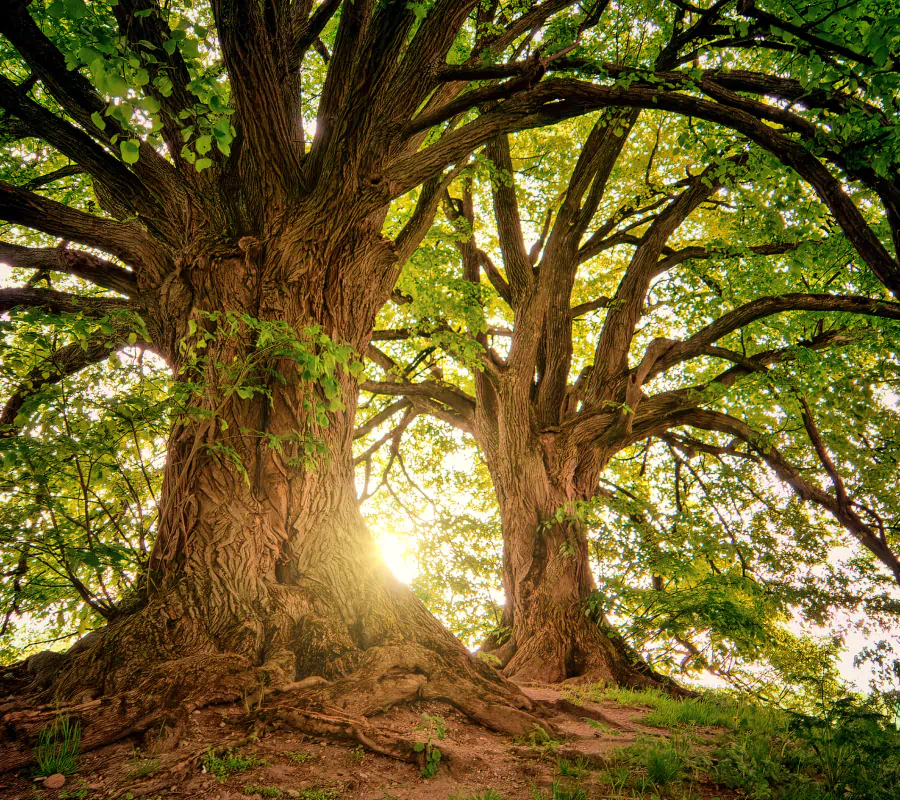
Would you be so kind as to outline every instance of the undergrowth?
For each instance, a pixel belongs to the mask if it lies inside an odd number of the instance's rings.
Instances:
[[[221,782],[226,780],[231,776],[265,764],[263,760],[251,755],[241,755],[229,750],[225,751],[220,757],[211,747],[201,758],[201,765],[206,772],[214,776]]]
[[[80,726],[77,721],[73,721],[66,715],[59,715],[54,721],[39,732],[37,743],[34,750],[34,758],[36,763],[35,776],[44,777],[58,773],[69,775],[77,771],[81,740]]]
[[[598,773],[599,780],[611,789],[615,798],[636,796],[692,798],[699,784],[715,784],[732,790],[748,800],[833,800],[851,798],[870,800],[897,800],[900,783],[900,732],[895,724],[868,700],[850,694],[823,702],[815,715],[761,706],[748,700],[711,693],[692,699],[678,699],[650,690],[635,691],[599,686],[578,689],[572,696],[573,701],[613,702],[648,709],[640,722],[672,731],[668,737],[641,737],[633,744],[613,752],[606,769]]]

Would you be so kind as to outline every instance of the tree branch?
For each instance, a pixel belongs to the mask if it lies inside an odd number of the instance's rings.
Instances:
[[[708,346],[727,335],[756,320],[788,311],[808,311],[852,313],[889,319],[900,319],[900,303],[857,296],[789,293],[784,295],[759,298],[724,315],[682,342],[675,343],[656,363],[648,375],[648,379],[673,366],[703,353]]]
[[[59,238],[102,250],[113,254],[137,270],[143,267],[156,249],[152,241],[138,225],[97,217],[11,185],[0,182],[0,220],[25,226]]]
[[[87,367],[105,360],[114,352],[125,345],[130,327],[119,324],[117,332],[110,336],[102,336],[94,339],[85,345],[74,343],[59,348],[31,371],[7,401],[0,412],[0,430],[14,424],[15,419],[26,402],[40,393],[42,389],[57,384]]]
[[[763,436],[742,421],[725,413],[705,410],[693,410],[678,415],[678,424],[686,424],[696,428],[726,433],[742,440],[762,457],[780,479],[791,487],[800,499],[818,505],[826,510],[852,535],[890,570],[898,584],[900,584],[900,559],[876,533],[873,529],[860,518],[849,501],[844,503],[805,478],[797,467],[785,459],[777,449],[766,444]]]
[[[0,313],[5,313],[16,308],[40,308],[54,314],[80,314],[90,318],[101,318],[112,312],[124,310],[134,310],[135,306],[128,300],[116,298],[96,297],[85,297],[48,289],[21,288],[0,289]]]
[[[137,281],[134,274],[104,259],[86,252],[70,250],[64,247],[46,248],[30,248],[4,242],[0,242],[0,262],[13,267],[46,271],[55,271],[73,275],[107,289],[132,297],[138,293]]]

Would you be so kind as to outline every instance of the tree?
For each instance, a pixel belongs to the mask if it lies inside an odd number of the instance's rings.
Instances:
[[[734,183],[761,179],[772,166],[726,135],[710,153],[732,150],[731,160],[718,156],[655,192],[649,178],[661,136],[647,155],[626,154],[633,178],[635,161],[646,164],[647,187],[610,188],[610,178],[638,116],[634,110],[604,113],[584,136],[580,154],[562,187],[549,182],[540,195],[546,207],[519,212],[526,191],[516,184],[513,151],[508,136],[499,134],[486,148],[494,218],[482,235],[497,246],[483,247],[475,232],[488,203],[467,183],[461,197],[445,194],[447,214],[456,227],[463,281],[470,284],[469,298],[483,298],[484,313],[416,316],[423,304],[416,293],[408,293],[410,313],[396,312],[397,327],[375,333],[375,340],[395,342],[423,336],[464,363],[453,379],[433,364],[429,380],[412,382],[407,377],[423,361],[370,348],[370,357],[387,372],[384,379],[363,384],[370,392],[407,398],[411,413],[433,413],[475,436],[491,471],[504,522],[506,639],[486,644],[517,679],[559,680],[585,674],[632,684],[653,679],[583,613],[592,589],[584,525],[566,509],[592,500],[611,457],[636,442],[685,424],[723,430],[753,444],[800,495],[827,508],[896,575],[898,561],[888,542],[852,511],[837,479],[835,497],[799,477],[795,468],[732,418],[700,409],[746,377],[797,356],[797,348],[815,351],[842,343],[842,330],[822,328],[772,348],[751,333],[754,322],[788,311],[835,311],[893,316],[895,311],[865,279],[855,286],[874,293],[868,300],[833,294],[807,294],[810,284],[827,285],[822,269],[801,285],[763,279],[742,295],[732,290],[732,272],[726,270],[715,294],[735,302],[733,309],[678,338],[687,316],[677,291],[659,291],[664,281],[694,293],[700,283],[690,261],[768,257],[816,258],[812,244],[790,235],[763,242],[732,228],[724,236],[731,248],[694,241],[670,242],[681,225],[724,186],[734,196]],[[874,69],[867,91],[876,96],[872,103],[822,82],[809,65],[834,59],[829,40],[788,44],[772,15],[750,26],[737,18],[759,14],[754,7],[721,3],[704,10],[679,4],[671,36],[654,42],[651,34],[614,63],[595,53],[550,61],[547,69],[628,77],[628,86],[599,87],[596,83],[546,80],[519,99],[540,97],[559,117],[590,104],[671,110],[730,128],[798,172],[814,189],[862,260],[888,289],[896,291],[897,261],[878,236],[897,232],[891,205],[897,182],[897,153],[891,144],[872,170],[857,157],[874,131],[878,142],[896,141],[896,126],[882,106],[896,107],[896,82]],[[575,300],[579,270],[599,254],[623,244],[635,249],[608,296]],[[719,49],[744,46],[791,54],[768,61],[774,74],[722,69],[736,57]],[[605,307],[608,311],[587,356],[573,334],[573,319]],[[450,69],[447,76],[507,77],[510,85],[529,68],[525,62],[496,68]],[[883,204],[887,225],[859,210],[852,197],[862,187]],[[690,360],[711,357],[733,363],[718,375],[691,372]],[[805,104],[799,113],[747,97],[756,93]],[[855,120],[837,136],[823,127],[829,111]],[[868,27],[872,38],[881,28],[857,17],[836,22],[835,10],[821,24]],[[674,315],[669,330],[642,317],[660,305]],[[671,69],[718,53],[722,61],[710,69]],[[834,67],[837,73],[875,67],[865,55]],[[830,170],[839,168],[856,186],[848,190]],[[638,334],[638,325],[663,329],[653,339]],[[835,473],[823,448],[817,448],[827,474]],[[501,354],[491,346],[500,336],[511,340]],[[478,351],[451,339],[463,331]],[[757,287],[777,284],[777,293],[761,297]],[[677,126],[668,122],[662,137],[677,137]],[[525,242],[528,228],[539,235],[530,249]],[[733,39],[734,28],[747,28],[746,39]],[[804,76],[802,80],[780,78],[784,71]],[[755,351],[746,349],[750,337],[759,341]],[[688,372],[684,384],[668,377]],[[729,261],[743,271],[748,261]]]
[[[10,153],[34,156],[47,168],[26,183],[0,185],[0,216],[27,251],[7,249],[4,258],[41,272],[73,274],[125,298],[28,287],[4,290],[0,305],[94,319],[101,335],[81,348],[53,354],[38,380],[25,380],[17,399],[103,357],[103,347],[139,338],[166,361],[173,373],[175,402],[158,523],[138,610],[116,619],[59,665],[52,689],[60,699],[92,692],[126,694],[94,730],[92,743],[150,723],[164,707],[237,697],[251,684],[284,686],[308,677],[332,680],[308,696],[309,708],[289,718],[309,729],[360,737],[356,715],[415,697],[444,696],[477,720],[514,731],[531,725],[526,698],[465,652],[386,571],[375,554],[355,501],[351,449],[360,361],[401,270],[427,231],[446,191],[482,144],[503,168],[506,132],[548,125],[608,106],[652,105],[730,126],[796,166],[810,180],[874,272],[891,288],[893,261],[841,184],[822,164],[837,161],[829,150],[809,164],[788,136],[773,140],[768,106],[748,116],[729,99],[710,102],[700,92],[745,91],[723,78],[669,76],[696,47],[718,42],[721,16],[745,17],[727,2],[702,11],[675,5],[640,13],[656,48],[649,76],[604,67],[613,40],[598,26],[607,4],[580,7],[563,0],[507,6],[491,2],[306,2],[226,0],[164,5],[151,0],[15,2],[0,22],[6,56],[0,87],[2,131]],[[723,180],[727,164],[717,163],[666,209],[633,274],[640,285],[669,230],[710,192],[703,180]],[[536,277],[518,250],[507,278],[511,297],[543,316],[550,277]],[[795,299],[782,308],[836,308],[892,315],[895,307],[871,298]],[[654,351],[643,378],[708,346],[716,327],[678,353]],[[594,149],[608,157],[611,130],[599,127],[586,148],[585,173],[599,187]],[[621,376],[593,371],[591,396],[621,395]],[[597,411],[597,420],[640,429],[629,413]],[[569,365],[547,350],[555,394]],[[627,333],[641,293],[613,316]],[[347,716],[321,717],[321,703],[346,704]],[[531,330],[524,362],[532,362],[540,331]],[[412,758],[403,745],[385,740],[383,750]],[[17,717],[6,728],[38,724],[39,718]],[[573,205],[593,195],[573,184]],[[761,90],[753,72],[746,92]]]
[[[33,286],[2,291],[2,310],[29,308],[101,322],[101,337],[49,357],[47,375],[16,390],[19,399],[102,358],[119,319],[132,342],[139,338],[173,370],[177,403],[168,446],[156,537],[137,610],[115,619],[58,665],[52,688],[59,702],[107,693],[122,696],[116,712],[85,711],[90,745],[147,725],[169,709],[240,696],[256,685],[283,687],[314,678],[309,710],[291,712],[296,723],[324,733],[361,737],[357,715],[412,698],[441,696],[488,726],[521,731],[533,725],[528,699],[465,651],[387,571],[376,554],[357,507],[350,450],[360,362],[378,310],[388,298],[399,271],[431,223],[442,192],[466,158],[496,130],[501,119],[424,123],[432,113],[441,117],[470,82],[438,80],[441,64],[500,57],[540,31],[567,3],[527,4],[520,14],[471,2],[399,3],[214,2],[200,7],[143,0],[33,3],[16,0],[0,22],[5,58],[0,94],[8,153],[36,152],[48,168],[35,184],[0,184],[0,216],[20,240],[6,245],[4,260],[48,274],[64,272],[125,296],[89,296]],[[420,186],[413,205],[400,203],[401,229],[391,240],[381,232],[393,204]],[[366,742],[400,757],[415,758],[410,746],[369,735]],[[12,715],[6,729],[34,729],[39,717]],[[28,756],[21,744],[4,749],[6,769]],[[60,201],[47,196],[58,180],[75,189]],[[321,715],[321,704],[346,706],[344,714]]]

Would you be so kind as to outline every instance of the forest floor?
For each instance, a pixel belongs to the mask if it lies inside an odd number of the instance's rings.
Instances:
[[[0,777],[0,798],[104,800],[203,798],[210,800],[251,800],[255,798],[298,798],[302,800],[577,800],[608,798],[674,798],[695,800],[736,798],[735,792],[713,782],[708,771],[715,746],[730,734],[725,726],[704,724],[706,714],[692,720],[688,732],[682,727],[659,727],[660,705],[647,693],[611,692],[532,685],[522,689],[548,710],[548,720],[558,731],[552,739],[538,729],[532,736],[517,739],[488,731],[439,702],[396,708],[378,719],[378,724],[422,744],[426,753],[441,752],[427,761],[425,769],[352,746],[300,735],[285,728],[248,735],[248,716],[240,705],[209,707],[192,713],[173,746],[141,747],[137,740],[126,740],[80,756],[77,769],[59,789],[46,788],[32,769]]]

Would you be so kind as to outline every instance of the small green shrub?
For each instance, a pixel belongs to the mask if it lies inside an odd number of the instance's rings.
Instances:
[[[137,760],[137,762],[128,773],[129,779],[138,779],[149,776],[160,766],[160,759],[156,758],[143,758]]]
[[[358,745],[357,747],[350,751],[348,755],[351,761],[357,762],[357,764],[362,762],[366,758],[366,753],[363,745]]]
[[[540,752],[544,755],[555,753],[559,748],[560,743],[551,737],[544,729],[536,724],[531,731],[526,735],[517,737],[514,741],[529,747]]]
[[[568,785],[553,781],[551,788],[551,800],[588,800],[588,795],[586,790],[581,787]]]
[[[426,731],[426,740],[414,743],[413,748],[415,752],[424,754],[424,763],[421,770],[422,777],[429,779],[437,774],[442,756],[441,751],[434,744],[434,740],[442,740],[446,733],[446,727],[444,719],[440,716],[423,713],[419,724],[416,729]]]
[[[303,751],[284,751],[283,755],[287,758],[295,763],[302,764],[304,763],[312,757],[311,753]]]
[[[35,772],[37,776],[47,776],[59,773],[66,775],[76,772],[80,746],[81,732],[78,722],[71,720],[66,714],[55,717],[52,723],[40,731],[34,751],[34,755],[37,766]]]
[[[220,782],[227,780],[231,776],[258,766],[263,766],[266,762],[254,756],[241,756],[230,750],[226,751],[222,756],[218,756],[211,747],[201,758],[201,764],[206,773],[214,775]]]

